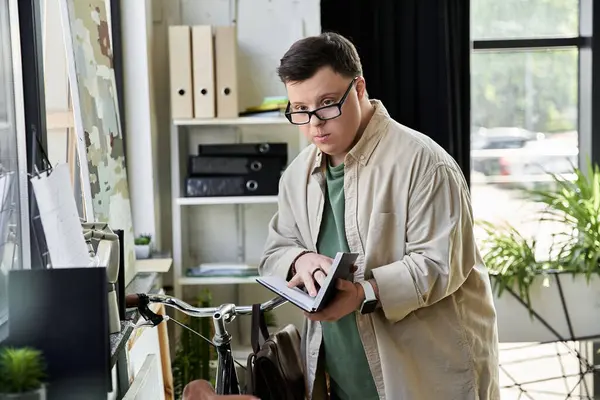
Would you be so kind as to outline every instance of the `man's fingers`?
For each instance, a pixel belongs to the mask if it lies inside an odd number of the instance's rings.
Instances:
[[[331,267],[331,263],[326,261],[323,261],[319,263],[319,267],[327,274],[329,274]]]
[[[314,297],[317,293],[316,287],[312,277],[309,273],[306,273],[302,276],[304,284],[310,296]]]
[[[354,289],[355,283],[352,282],[344,279],[338,278],[336,281],[336,289],[343,291],[347,291],[353,289]]]
[[[313,276],[319,285],[319,286],[323,286],[323,282],[324,283],[326,278],[326,274],[323,271],[319,270],[315,272]]]
[[[299,274],[297,274],[293,276],[288,283],[288,287],[294,287],[299,285],[303,281],[301,275]]]

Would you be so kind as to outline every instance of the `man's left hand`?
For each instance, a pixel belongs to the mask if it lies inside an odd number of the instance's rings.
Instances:
[[[354,283],[350,281],[342,279],[338,279],[336,283],[337,292],[335,296],[326,308],[316,313],[305,313],[307,318],[314,321],[336,321],[349,314],[359,309],[364,299],[364,292],[362,286],[358,283]]]

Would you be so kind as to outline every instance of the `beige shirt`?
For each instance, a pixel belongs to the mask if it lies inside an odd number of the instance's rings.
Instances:
[[[475,242],[469,190],[462,173],[453,158],[431,139],[392,120],[380,101],[371,100],[377,109],[361,138],[345,158],[345,229],[350,250],[359,254],[355,281],[374,278],[378,286],[381,308],[368,315],[357,314],[357,324],[380,398],[391,400],[496,400],[500,398],[498,382],[498,343],[496,319],[489,277]],[[294,259],[304,250],[315,251],[325,199],[325,178],[320,167],[325,159],[316,146],[310,145],[293,160],[281,178],[277,213],[270,222],[266,248],[259,267],[261,274],[286,276]],[[322,337],[320,323],[307,320],[303,330],[303,349],[308,391],[313,399],[327,398],[319,355]]]

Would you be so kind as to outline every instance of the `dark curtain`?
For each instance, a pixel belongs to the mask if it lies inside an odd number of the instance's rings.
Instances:
[[[393,118],[400,123],[426,134],[447,150],[458,162],[468,182],[470,181],[470,67],[469,0],[378,0],[371,2],[360,0],[321,0],[321,23],[323,31],[334,31],[350,39],[356,46],[362,61],[369,97],[381,100]]]

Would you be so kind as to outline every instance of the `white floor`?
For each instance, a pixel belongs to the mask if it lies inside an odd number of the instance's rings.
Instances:
[[[537,344],[521,343],[501,344],[500,361],[501,369],[500,373],[501,395],[501,400],[517,400],[524,399],[532,400],[585,399],[592,399],[593,391],[590,376],[582,381],[579,375],[579,365],[585,365],[587,354],[582,354],[584,361],[580,363],[576,355],[579,350],[579,344],[574,342],[566,344],[558,342],[550,344]],[[521,383],[521,388],[516,385]]]

